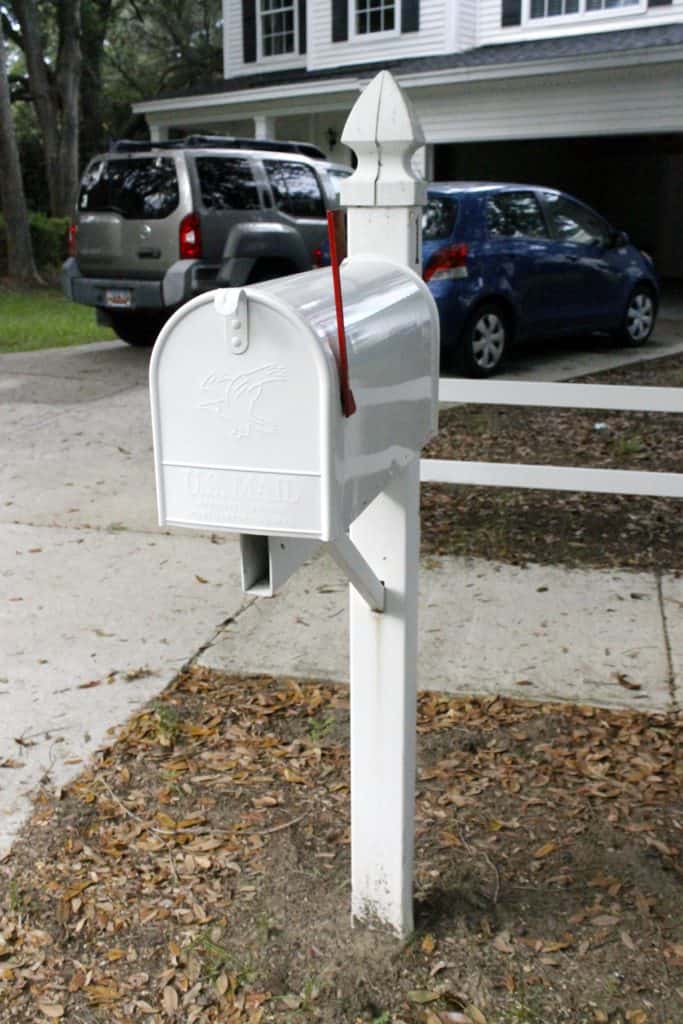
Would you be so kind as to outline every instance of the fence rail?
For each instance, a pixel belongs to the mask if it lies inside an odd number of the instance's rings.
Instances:
[[[683,473],[654,472],[452,460],[422,459],[420,470],[421,481],[460,484],[541,489],[595,493],[608,493],[683,498]],[[481,381],[440,378],[439,402],[471,404],[679,413],[683,412],[683,389],[676,388],[531,382]]]

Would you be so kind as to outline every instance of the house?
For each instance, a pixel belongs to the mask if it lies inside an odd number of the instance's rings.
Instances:
[[[174,96],[136,104],[134,110],[145,115],[153,139],[162,140],[171,132],[205,132],[314,141],[338,161],[350,161],[350,151],[339,142],[345,120],[360,91],[380,68],[388,68],[407,91],[420,118],[427,142],[422,158],[424,175],[431,179],[476,178],[535,182],[562,188],[584,198],[655,255],[661,274],[683,278],[683,0],[224,0],[224,81],[192,95]]]

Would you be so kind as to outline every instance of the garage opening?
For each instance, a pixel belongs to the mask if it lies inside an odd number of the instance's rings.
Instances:
[[[434,180],[498,180],[545,185],[567,191],[591,205],[617,228],[627,231],[634,243],[654,256],[660,276],[683,279],[683,188],[683,133],[665,134],[566,138],[434,145]]]

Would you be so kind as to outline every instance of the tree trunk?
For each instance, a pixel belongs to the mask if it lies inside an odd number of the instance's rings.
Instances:
[[[113,9],[113,0],[90,0],[82,5],[82,24],[81,41],[82,63],[80,98],[81,110],[80,144],[82,165],[97,152],[106,147],[107,133],[103,124],[102,63],[105,39]]]
[[[57,7],[58,49],[54,73],[49,73],[42,42],[40,14],[37,0],[13,0],[13,8],[20,24],[32,98],[41,130],[45,160],[51,211],[54,216],[70,216],[78,185],[78,125],[81,58],[80,49],[80,0],[59,0]]]
[[[25,280],[36,281],[38,277],[33,254],[16,138],[11,110],[2,22],[0,19],[0,165],[4,171],[0,177],[1,195],[7,233],[9,276]]]

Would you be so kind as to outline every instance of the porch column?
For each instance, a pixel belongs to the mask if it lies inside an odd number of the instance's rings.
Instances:
[[[169,126],[164,124],[154,123],[149,123],[150,136],[151,142],[163,142],[168,140],[169,136]]]
[[[266,139],[275,137],[275,119],[267,115],[256,115],[254,118],[254,137],[258,139]]]

